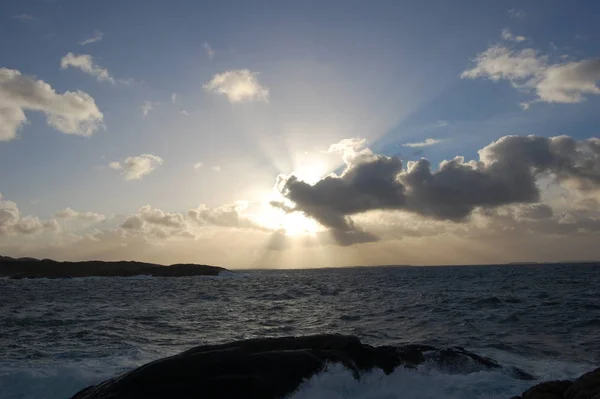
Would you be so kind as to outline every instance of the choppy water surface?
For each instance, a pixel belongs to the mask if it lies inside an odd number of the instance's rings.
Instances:
[[[243,272],[236,276],[179,278],[89,278],[62,280],[0,280],[0,398],[65,398],[82,388],[149,361],[179,352],[196,345],[255,337],[314,334],[328,332],[352,334],[371,344],[427,343],[438,346],[463,346],[479,354],[490,356],[502,363],[521,367],[543,379],[572,377],[600,365],[600,266],[567,265],[511,266],[480,267],[366,268]],[[389,377],[375,372],[357,382],[343,369],[335,367],[303,384],[295,398],[507,398],[532,384],[499,373],[483,372],[466,375],[447,375],[432,369],[398,370]]]

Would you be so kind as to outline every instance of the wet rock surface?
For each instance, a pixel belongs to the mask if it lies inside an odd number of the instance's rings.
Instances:
[[[440,349],[426,345],[382,346],[376,347],[361,343],[357,337],[340,335],[317,335],[313,336],[253,339],[218,345],[199,346],[177,355],[152,362],[123,375],[85,389],[76,394],[72,399],[146,398],[282,398],[294,392],[304,380],[325,369],[328,364],[341,363],[352,372],[355,378],[360,379],[361,373],[378,367],[388,375],[398,366],[411,368],[426,364],[449,373],[465,374],[477,371],[499,369],[519,379],[532,380],[533,376],[520,369],[503,367],[492,359],[479,356],[462,348],[452,348]]]
[[[600,399],[600,367],[583,375],[574,381],[551,381],[538,384],[526,391],[519,397],[513,399]]]

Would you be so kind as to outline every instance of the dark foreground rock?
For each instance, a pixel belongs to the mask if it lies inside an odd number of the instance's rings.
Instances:
[[[195,398],[259,398],[263,399],[282,398],[294,392],[304,380],[323,370],[331,363],[340,363],[353,372],[355,378],[360,378],[361,373],[378,367],[388,374],[399,366],[412,368],[425,363],[449,373],[467,373],[484,370],[501,369],[519,379],[535,378],[522,370],[514,368],[504,368],[493,360],[476,355],[461,348],[439,349],[425,345],[410,345],[398,347],[386,346],[375,347],[361,343],[357,337],[337,335],[317,335],[317,336],[253,339],[218,345],[199,346],[177,355],[152,362],[123,375],[85,389],[76,394],[72,399]]]
[[[525,392],[520,396],[512,399],[600,399],[600,368],[583,375],[574,381],[554,381],[542,383],[534,386]]]
[[[169,266],[148,263],[123,261],[115,262],[92,261],[80,262],[59,262],[48,259],[18,258],[0,257],[0,277],[7,277],[15,279],[30,278],[62,278],[85,277],[129,277],[143,275],[158,277],[210,276],[215,276],[226,270],[220,267],[191,264],[177,264]]]

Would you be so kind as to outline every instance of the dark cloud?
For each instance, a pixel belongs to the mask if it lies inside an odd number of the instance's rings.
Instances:
[[[531,204],[531,205],[524,207],[520,210],[520,217],[527,219],[538,220],[551,218],[553,216],[553,211],[551,207],[545,204]]]
[[[352,156],[345,156],[347,166],[340,176],[330,175],[311,185],[293,176],[279,178],[278,185],[280,191],[293,205],[276,202],[271,204],[290,212],[299,211],[332,229],[333,233],[341,236],[350,234],[367,239],[367,235],[373,240],[373,236],[360,231],[354,225],[349,216],[372,210],[400,210],[439,220],[465,221],[477,207],[490,209],[510,204],[539,202],[540,193],[536,183],[539,177],[551,177],[560,182],[567,182],[582,190],[588,190],[600,187],[600,138],[579,141],[567,136],[548,138],[533,136],[506,136],[479,151],[480,161],[465,162],[462,156],[442,162],[437,170],[433,170],[429,161],[424,159],[414,162],[408,162],[405,169],[400,158],[378,155],[363,151]],[[548,209],[539,208],[537,216],[544,212],[548,213]]]
[[[348,230],[334,229],[317,232],[314,236],[310,235],[306,236],[291,237],[287,235],[285,229],[280,229],[272,232],[266,245],[266,249],[271,250],[285,250],[295,246],[300,247],[307,248],[319,246],[334,245],[342,247],[363,243],[369,243],[379,241],[379,237],[359,229],[352,228]]]
[[[352,226],[346,216],[374,209],[391,209],[398,208],[405,202],[404,187],[395,179],[402,170],[402,162],[399,158],[376,155],[370,155],[365,157],[356,158],[357,163],[350,163],[340,177],[331,175],[324,178],[314,185],[310,185],[293,176],[286,178],[280,178],[278,184],[284,196],[297,205],[293,208],[286,208],[283,204],[275,202],[271,204],[287,211],[301,211],[319,221],[322,225],[336,229],[345,230],[350,230]]]
[[[576,183],[579,189],[594,189],[600,185],[600,139],[596,138],[578,141],[568,136],[561,136],[550,138],[535,136],[506,136],[482,149],[479,157],[487,164],[495,162],[501,162],[507,165],[523,168],[531,168],[533,175],[537,176],[542,173],[550,173],[560,181],[569,180]]]
[[[335,241],[335,243],[341,246],[348,246],[356,244],[374,242],[378,241],[380,238],[373,234],[356,228],[357,227],[352,226],[349,230],[331,229],[329,233],[331,234],[331,238]]]

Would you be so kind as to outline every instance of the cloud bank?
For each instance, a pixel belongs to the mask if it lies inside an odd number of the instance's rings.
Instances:
[[[188,262],[210,263],[230,267],[313,267],[367,264],[452,264],[527,261],[592,260],[600,256],[597,243],[600,232],[600,195],[590,186],[571,190],[556,203],[515,203],[493,207],[476,207],[467,218],[458,222],[426,216],[401,210],[372,210],[352,215],[348,223],[353,229],[331,229],[309,235],[289,236],[283,230],[264,227],[248,216],[246,201],[212,208],[202,205],[183,212],[170,212],[147,205],[132,214],[107,217],[91,212],[81,212],[68,208],[58,211],[48,220],[22,215],[14,202],[0,198],[0,253],[11,256],[49,257],[64,260],[101,259],[105,260],[126,259],[165,263]],[[355,157],[354,163],[363,162]],[[568,177],[567,185],[573,183]]]
[[[600,139],[595,138],[579,141],[567,136],[548,138],[536,136],[506,136],[479,150],[479,160],[466,162],[462,156],[441,162],[437,170],[433,170],[430,162],[424,159],[404,165],[400,158],[378,155],[349,144],[357,144],[361,141],[344,141],[336,147],[343,147],[343,157],[346,167],[340,175],[331,174],[312,185],[292,176],[279,176],[276,186],[289,203],[275,202],[271,204],[288,212],[301,212],[329,228],[336,234],[364,234],[350,217],[364,212],[388,210],[401,211],[418,215],[427,219],[465,222],[477,208],[492,209],[506,205],[539,202],[541,194],[536,182],[541,178],[548,178],[582,191],[597,190],[600,186]]]
[[[53,231],[57,229],[57,223],[53,220],[43,221],[36,217],[28,216],[22,217],[16,203],[3,199],[2,194],[0,194],[0,237],[5,236],[23,235],[27,236],[39,234],[45,230],[51,230]]]

